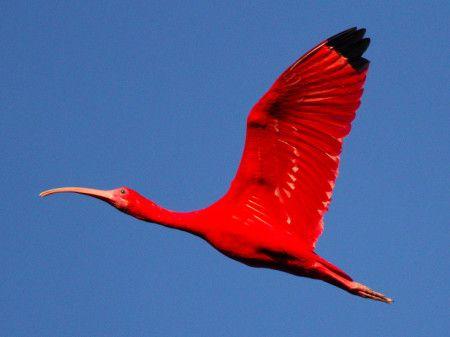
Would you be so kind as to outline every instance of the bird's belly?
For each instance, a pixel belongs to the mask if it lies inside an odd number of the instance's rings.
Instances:
[[[258,255],[258,243],[248,237],[241,235],[243,234],[229,233],[221,233],[217,235],[213,235],[208,238],[209,243],[215,248],[226,255],[235,258],[253,258]]]
[[[273,263],[276,258],[274,255],[271,256],[270,252],[274,252],[280,256],[283,256],[283,248],[275,236],[261,231],[253,231],[247,232],[241,230],[237,231],[227,230],[229,231],[224,231],[212,233],[206,239],[211,245],[225,255],[231,258],[239,261],[251,266],[258,267],[266,267]]]

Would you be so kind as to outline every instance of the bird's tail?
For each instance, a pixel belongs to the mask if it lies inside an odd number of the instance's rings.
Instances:
[[[336,274],[345,279],[349,281],[353,281],[353,280],[349,275],[339,268],[330,262],[320,256],[316,254],[316,256],[317,262],[318,262],[331,271]]]

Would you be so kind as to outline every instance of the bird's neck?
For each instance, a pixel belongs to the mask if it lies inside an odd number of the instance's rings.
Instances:
[[[202,211],[184,212],[177,212],[166,209],[143,197],[132,204],[126,211],[126,212],[134,217],[144,221],[156,223],[164,226],[181,230],[200,236],[203,236],[203,228],[200,213]]]

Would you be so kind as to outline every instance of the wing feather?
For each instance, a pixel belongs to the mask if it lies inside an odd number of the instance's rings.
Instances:
[[[369,45],[370,40],[364,37],[365,29],[351,28],[324,41],[300,58],[283,73],[250,112],[247,121],[247,132],[243,156],[235,178],[227,195],[237,197],[245,207],[238,207],[241,213],[234,216],[245,222],[259,222],[296,235],[308,246],[313,247],[323,230],[323,215],[327,211],[338,172],[339,160],[343,139],[351,131],[351,123],[359,106],[369,62],[361,56]]]

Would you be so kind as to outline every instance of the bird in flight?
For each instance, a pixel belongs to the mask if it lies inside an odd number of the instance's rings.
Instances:
[[[354,27],[333,36],[320,43],[287,68],[251,110],[248,116],[245,145],[240,165],[228,191],[223,197],[207,208],[190,212],[174,212],[160,206],[128,187],[106,190],[76,187],[67,187],[51,189],[40,193],[42,197],[57,193],[76,193],[86,195],[105,201],[121,211],[138,219],[191,233],[204,239],[224,255],[253,267],[271,268],[299,276],[322,280],[358,296],[391,304],[393,300],[354,280],[346,273],[316,253],[315,245],[323,230],[323,217],[328,208],[337,175],[343,140],[348,134],[362,95],[369,64],[368,60],[362,57],[370,42],[370,38],[364,38],[365,30]]]

